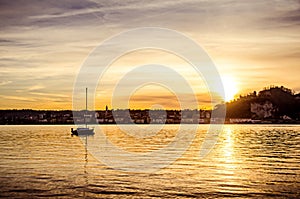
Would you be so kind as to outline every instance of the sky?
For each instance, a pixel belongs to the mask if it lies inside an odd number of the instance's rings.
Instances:
[[[217,68],[224,83],[225,101],[231,100],[235,96],[243,95],[253,91],[258,91],[270,85],[282,85],[300,93],[299,77],[300,67],[300,0],[254,0],[250,1],[240,0],[202,0],[162,1],[154,0],[150,1],[138,0],[111,1],[83,0],[55,0],[51,1],[41,0],[0,0],[0,109],[72,109],[72,99],[74,84],[81,67],[92,51],[103,42],[113,36],[134,28],[149,27],[160,27],[178,31],[199,44],[207,53]],[[136,91],[130,94],[128,102],[128,92],[113,93],[115,86],[122,77],[138,66],[150,64],[158,64],[167,65],[182,75],[193,89],[193,93],[179,93],[187,96],[194,94],[198,101],[200,108],[210,107],[215,102],[211,103],[210,93],[205,84],[204,79],[197,74],[189,64],[176,55],[159,50],[147,49],[142,49],[124,55],[113,61],[100,80],[96,91],[88,94],[95,96],[96,103],[89,103],[89,108],[102,109],[107,105],[111,108],[149,108],[153,107],[178,108],[181,104],[178,94],[166,87],[156,84],[141,85],[136,87]],[[140,78],[161,75],[169,78],[167,74],[162,74],[157,71],[150,72],[146,70],[129,79],[121,87],[125,88]],[[112,105],[112,95],[117,103]],[[175,80],[174,87],[180,87]],[[115,48],[121,47],[116,43]]]

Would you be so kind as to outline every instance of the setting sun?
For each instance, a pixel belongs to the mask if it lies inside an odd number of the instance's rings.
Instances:
[[[223,76],[222,79],[225,95],[225,101],[227,102],[233,99],[234,99],[234,98],[238,91],[237,84],[233,77],[229,76]]]

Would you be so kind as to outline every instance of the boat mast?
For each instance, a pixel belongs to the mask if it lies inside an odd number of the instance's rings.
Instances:
[[[87,96],[88,88],[86,86],[86,112],[87,110]]]
[[[85,118],[87,114],[87,96],[88,88],[86,86],[86,109],[84,118],[86,129],[87,127],[86,118]]]

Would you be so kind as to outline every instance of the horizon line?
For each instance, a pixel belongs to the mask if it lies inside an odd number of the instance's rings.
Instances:
[[[85,109],[79,110],[63,109],[35,109],[26,108],[22,109],[0,109],[0,111],[86,111]],[[187,108],[183,109],[146,109],[142,108],[138,109],[134,108],[135,109],[126,108],[122,109],[124,108],[119,108],[115,109],[107,109],[111,111],[114,110],[179,110],[177,111],[182,110],[212,110],[210,109],[197,109],[199,108],[191,109]],[[86,110],[89,111],[107,111],[104,109],[96,109],[94,110]]]

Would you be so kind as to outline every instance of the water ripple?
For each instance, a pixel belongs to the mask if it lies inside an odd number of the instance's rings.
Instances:
[[[199,151],[207,130],[208,125],[201,125],[194,141],[182,157],[167,167],[155,173],[136,173],[124,172],[112,169],[95,159],[86,151],[79,138],[70,136],[70,126],[0,126],[0,153],[1,157],[0,164],[0,197],[19,198],[153,198],[157,197],[174,198],[225,198],[229,197],[248,198],[300,198],[300,126],[294,125],[226,125],[221,133],[214,150],[203,159],[198,158]],[[174,137],[178,126],[174,125],[167,126],[157,135],[140,140],[136,140],[121,132],[115,125],[102,126],[108,137],[113,143],[127,151],[138,153],[159,149],[166,146]],[[170,151],[170,155],[177,151]]]

